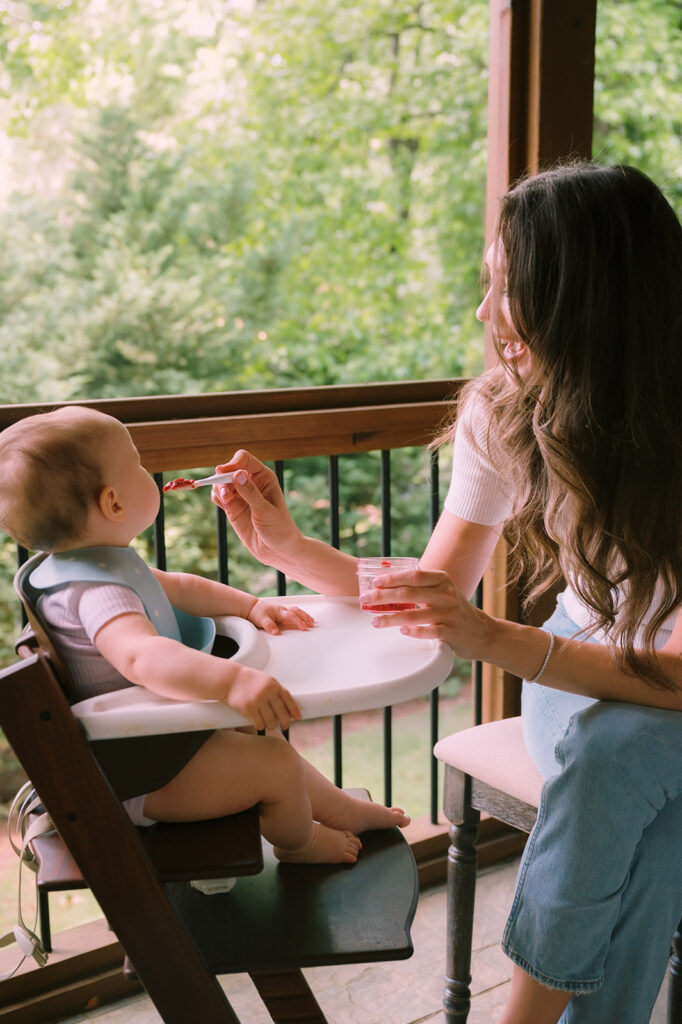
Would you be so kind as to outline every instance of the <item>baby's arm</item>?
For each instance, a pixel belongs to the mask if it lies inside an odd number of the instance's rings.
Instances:
[[[185,612],[199,616],[209,616],[232,615],[247,618],[257,601],[256,597],[219,582],[194,574],[177,572],[171,573],[152,568],[152,571],[163,588],[171,604]]]
[[[290,693],[273,677],[263,672],[189,648],[175,640],[160,636],[146,616],[138,613],[128,613],[116,617],[100,627],[93,641],[100,652],[126,679],[172,699],[221,700],[250,720],[257,729],[288,728],[291,722],[301,717],[298,705]]]
[[[208,616],[233,615],[247,619],[272,634],[280,633],[280,627],[304,630],[314,625],[314,619],[301,608],[281,604],[277,599],[258,599],[254,596],[218,582],[197,575],[184,573],[169,573],[153,569],[169,600],[176,607],[193,615]]]

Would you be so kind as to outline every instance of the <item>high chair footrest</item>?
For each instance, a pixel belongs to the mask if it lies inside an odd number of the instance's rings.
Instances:
[[[230,893],[207,896],[186,885],[169,886],[170,896],[211,967],[217,974],[377,961],[408,958],[413,952],[410,929],[416,908],[418,889],[416,864],[408,843],[397,828],[363,833],[359,859],[355,865],[296,865],[279,863],[265,843],[265,867],[260,874],[239,879]]]

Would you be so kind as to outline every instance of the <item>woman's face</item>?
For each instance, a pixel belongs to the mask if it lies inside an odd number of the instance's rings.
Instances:
[[[487,251],[484,260],[484,279],[486,283],[486,293],[476,312],[477,319],[482,323],[490,322],[496,338],[501,346],[502,358],[512,366],[523,380],[528,380],[532,370],[532,356],[529,348],[520,338],[512,323],[506,287],[506,262],[503,249],[500,242],[493,242]]]

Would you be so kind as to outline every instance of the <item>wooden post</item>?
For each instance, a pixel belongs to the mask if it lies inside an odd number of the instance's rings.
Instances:
[[[486,245],[494,237],[499,198],[509,186],[525,174],[535,173],[560,159],[574,156],[590,158],[593,121],[594,52],[597,0],[513,0],[490,0],[490,35],[488,129],[488,169],[486,203]],[[521,614],[517,589],[506,585],[508,554],[505,542],[501,541],[484,579],[483,608],[491,614],[517,620]],[[502,670],[483,664],[483,722],[518,713],[519,681]],[[485,367],[494,365],[497,359],[488,325],[486,325]]]

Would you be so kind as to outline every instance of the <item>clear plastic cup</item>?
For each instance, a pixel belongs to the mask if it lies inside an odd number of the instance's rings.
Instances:
[[[374,588],[376,580],[389,573],[417,569],[419,562],[417,558],[411,557],[389,557],[359,558],[357,571],[361,610],[373,613],[384,613],[415,609],[418,605],[407,602],[399,602],[371,605],[364,600],[364,595]]]

